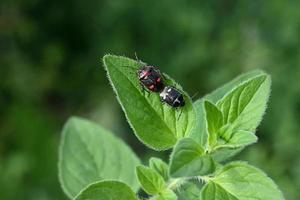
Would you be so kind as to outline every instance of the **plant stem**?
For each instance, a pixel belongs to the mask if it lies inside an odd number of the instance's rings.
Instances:
[[[171,180],[167,187],[167,188],[173,190],[174,188],[175,190],[177,186],[182,184],[178,184],[184,182],[184,178],[177,178],[172,180]]]

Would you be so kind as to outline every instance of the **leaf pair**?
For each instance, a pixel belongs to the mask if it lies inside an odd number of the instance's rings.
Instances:
[[[89,185],[96,182],[101,181],[114,179],[126,183],[136,192],[139,186],[135,173],[135,167],[140,164],[139,160],[129,147],[122,141],[117,138],[111,133],[96,124],[77,117],[72,117],[64,126],[62,139],[60,148],[59,163],[59,176],[62,187],[67,195],[71,198],[73,198],[83,189]]]
[[[211,156],[206,154],[203,148],[196,142],[190,138],[184,138],[178,142],[173,151],[171,155],[170,166],[170,175],[175,178],[178,177],[190,177],[206,175],[212,173],[215,169],[215,164]]]
[[[235,127],[231,123],[227,124],[224,121],[223,113],[213,104],[208,101],[205,101],[204,103],[206,114],[208,134],[208,143],[210,147],[212,150],[216,150],[219,148],[232,148],[245,147],[243,146],[249,145],[256,142],[257,138],[253,132],[248,131],[244,130],[240,130]]]
[[[111,83],[128,120],[138,138],[149,147],[159,150],[167,149],[175,145],[171,157],[169,166],[161,160],[156,158],[150,158],[149,167],[141,166],[139,160],[126,144],[116,138],[110,133],[94,123],[78,118],[71,118],[65,125],[60,151],[59,173],[62,186],[68,196],[76,200],[90,199],[137,200],[135,193],[139,186],[137,180],[145,191],[157,200],[173,200],[183,197],[188,199],[217,200],[278,199],[284,198],[272,180],[259,170],[245,163],[235,162],[222,167],[216,162],[221,162],[240,151],[243,147],[256,141],[255,130],[261,120],[265,110],[270,90],[270,77],[261,71],[252,72],[241,76],[192,104],[191,100],[178,84],[166,75],[166,84],[175,86],[183,93],[186,105],[178,110],[162,104],[157,93],[147,93],[142,90],[136,72],[144,64],[124,57],[106,55],[103,60]],[[188,189],[184,195],[171,190],[187,177],[197,177],[207,182],[201,190],[193,184],[186,184]]]
[[[208,142],[210,149],[215,150],[219,148],[236,148],[245,146],[256,142],[257,138],[254,133],[255,130],[261,120],[265,110],[269,95],[270,87],[270,77],[263,73],[259,75],[251,78],[235,87],[216,103],[216,105],[206,100],[204,102],[206,121],[208,136]]]
[[[199,118],[206,122],[203,126],[206,130],[204,131],[199,124],[198,135],[202,131],[208,135],[208,141],[209,151],[213,150],[215,151],[220,148],[234,148],[243,147],[257,141],[257,138],[253,132],[260,121],[265,110],[269,94],[270,84],[270,78],[265,74],[261,72],[257,75],[250,77],[231,89],[226,93],[224,93],[221,99],[214,98],[215,104],[207,100],[207,96],[201,104],[204,108],[204,109],[199,106],[198,115],[200,114]],[[186,138],[178,142],[171,156],[170,169],[171,176],[176,177],[184,177],[205,175],[213,172],[214,168],[214,163],[210,155],[207,155],[201,144],[201,140],[205,140],[201,138],[198,144],[194,139]]]
[[[220,170],[213,178],[209,179],[207,184],[205,186],[201,191],[201,200],[247,200],[251,199],[264,200],[268,199],[277,200],[283,200],[284,198],[282,194],[273,181],[268,177],[264,173],[258,169],[243,162],[232,162],[227,165]]]
[[[259,70],[250,72],[240,75],[240,76],[209,94],[198,100],[194,104],[197,120],[194,128],[193,128],[189,137],[193,138],[198,143],[202,146],[210,149],[214,148],[212,155],[215,160],[219,162],[226,160],[242,150],[243,147],[256,141],[257,139],[254,133],[256,128],[260,122],[265,111],[270,92],[271,79],[267,74]]]
[[[158,159],[153,160],[153,158],[151,162],[150,160],[150,167],[140,166],[137,167],[136,170],[139,181],[144,191],[151,195],[156,195],[155,198],[157,200],[176,200],[177,198],[176,194],[169,188],[168,188],[165,180],[163,176],[165,176],[167,171],[166,164],[162,161]]]
[[[252,78],[236,87],[221,99],[215,105],[205,99],[204,105],[206,114],[206,118],[208,137],[208,143],[211,148],[217,148],[226,147],[233,148],[242,147],[253,143],[257,141],[257,138],[253,132],[256,128],[261,120],[264,113],[269,95],[270,87],[270,79],[265,73]]]

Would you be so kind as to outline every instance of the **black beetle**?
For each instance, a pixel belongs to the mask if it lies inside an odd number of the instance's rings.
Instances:
[[[182,94],[175,88],[171,86],[166,86],[160,94],[161,101],[168,104],[169,105],[174,108],[183,107],[185,104],[185,102]]]

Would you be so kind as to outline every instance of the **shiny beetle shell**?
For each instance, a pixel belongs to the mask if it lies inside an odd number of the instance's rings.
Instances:
[[[162,76],[159,70],[156,68],[155,67],[146,65],[146,66],[141,67],[137,72],[139,80],[140,80],[142,86],[153,92],[160,92],[164,89],[164,85],[163,81]]]
[[[169,105],[174,108],[183,107],[185,104],[185,102],[182,94],[175,88],[171,86],[166,86],[160,94],[161,101],[168,104]]]

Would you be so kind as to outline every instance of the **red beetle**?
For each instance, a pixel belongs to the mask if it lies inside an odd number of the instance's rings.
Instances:
[[[146,65],[138,69],[137,74],[142,86],[153,92],[161,92],[164,88],[165,87],[164,85],[162,76],[159,70],[153,66],[150,66]]]

